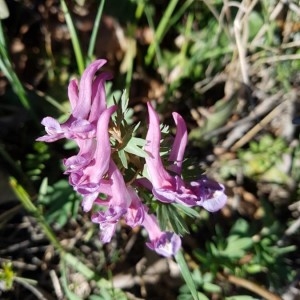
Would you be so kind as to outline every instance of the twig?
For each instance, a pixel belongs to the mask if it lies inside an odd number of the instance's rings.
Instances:
[[[267,300],[281,300],[281,297],[280,297],[276,294],[269,291],[253,282],[246,279],[240,278],[233,275],[229,275],[224,277],[231,283],[238,286],[242,287],[262,297]],[[221,274],[220,277],[224,278],[223,274],[222,276]]]
[[[236,151],[236,150],[244,145],[254,136],[261,130],[263,129],[266,124],[268,124],[281,110],[283,105],[284,106],[286,103],[286,101],[285,101],[281,103],[276,107],[258,123],[248,132],[238,141],[234,144],[231,148],[232,151]]]

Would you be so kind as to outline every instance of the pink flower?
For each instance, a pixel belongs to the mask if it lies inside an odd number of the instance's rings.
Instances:
[[[42,120],[42,125],[44,125],[47,134],[37,139],[37,141],[52,142],[65,137],[67,138],[80,139],[93,138],[96,133],[96,124],[99,117],[106,108],[105,89],[104,85],[106,79],[110,79],[110,75],[106,73],[102,73],[98,77],[94,78],[96,73],[107,61],[103,59],[99,59],[89,65],[84,72],[80,81],[79,86],[76,80],[71,80],[69,85],[68,92],[69,99],[72,111],[68,120],[61,124],[52,117],[47,117]]]
[[[176,202],[188,206],[202,206],[209,211],[217,211],[225,205],[227,198],[224,192],[224,187],[216,182],[202,177],[200,180],[187,183],[180,177],[181,170],[184,153],[187,141],[187,131],[185,123],[181,116],[177,113],[173,113],[173,117],[177,126],[176,136],[170,152],[169,161],[173,162],[170,169],[177,174],[174,176],[170,175],[163,165],[160,155],[160,145],[161,135],[158,115],[154,110],[150,103],[148,103],[149,123],[149,128],[147,133],[145,151],[147,152],[146,163],[150,181],[152,184],[152,192],[155,197],[162,202],[169,203]]]
[[[105,90],[105,81],[110,79],[110,75],[106,73],[97,74],[98,70],[105,64],[106,60],[100,59],[89,65],[84,72],[79,83],[75,79],[69,82],[68,93],[71,109],[71,113],[68,119],[61,124],[52,117],[47,117],[41,120],[47,134],[37,139],[39,141],[51,142],[64,138],[75,140],[79,149],[78,154],[63,160],[66,168],[65,174],[69,174],[69,182],[77,193],[83,196],[82,207],[87,212],[97,206],[102,208],[93,213],[91,218],[93,222],[99,225],[100,231],[100,238],[103,243],[109,242],[115,232],[118,223],[122,218],[129,227],[143,226],[148,233],[149,239],[147,246],[161,255],[168,257],[176,254],[181,246],[181,239],[177,234],[160,230],[156,216],[148,213],[148,208],[141,200],[138,194],[138,188],[142,186],[152,191],[153,195],[160,201],[166,203],[180,203],[187,206],[201,206],[212,212],[221,208],[225,205],[227,198],[224,192],[224,186],[202,175],[197,181],[185,182],[181,176],[184,154],[188,139],[186,124],[181,116],[177,112],[172,114],[177,128],[175,137],[168,159],[169,165],[165,169],[160,154],[160,144],[161,136],[159,118],[152,106],[148,102],[149,124],[144,150],[148,153],[145,159],[149,178],[141,177],[134,181],[134,185],[125,182],[123,169],[119,169],[112,156],[109,128],[112,114],[117,111],[117,105],[107,108]],[[118,147],[114,151],[118,151]]]
[[[127,189],[127,193],[128,191],[131,201],[129,208],[128,206],[127,212],[125,216],[125,220],[127,225],[133,228],[141,225],[143,221],[147,210],[145,206],[142,203],[136,192],[132,187],[128,186]]]
[[[147,246],[152,250],[153,250],[159,254],[166,257],[170,257],[178,252],[181,246],[181,241],[180,237],[176,234],[171,232],[164,232],[160,230],[156,217],[153,215],[145,214],[144,220],[142,224],[148,233],[149,238],[150,242],[146,243]]]
[[[78,155],[65,160],[65,164],[67,167],[67,172],[71,173],[70,176],[70,183],[73,185],[74,189],[84,196],[83,203],[83,207],[85,211],[89,211],[92,207],[93,203],[97,198],[98,195],[101,191],[102,178],[108,172],[111,153],[111,149],[108,130],[109,121],[112,114],[117,109],[116,105],[106,109],[100,116],[97,125],[96,142],[96,146],[94,146],[94,140],[88,140],[92,142],[82,143],[82,147]]]
[[[97,212],[93,214],[92,219],[93,223],[98,223],[101,231],[100,236],[101,241],[105,243],[110,241],[114,232],[116,225],[121,218],[124,218],[126,222],[129,226],[134,227],[142,224],[144,217],[145,209],[140,200],[134,189],[126,186],[123,176],[115,164],[111,159],[110,161],[108,176],[111,181],[111,193],[105,202],[101,200],[96,201],[97,204],[107,206],[106,210]]]

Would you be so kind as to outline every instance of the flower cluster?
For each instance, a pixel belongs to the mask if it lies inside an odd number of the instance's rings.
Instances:
[[[158,115],[149,102],[148,104],[149,124],[144,149],[146,153],[145,162],[147,175],[140,174],[139,178],[129,183],[124,180],[124,171],[113,158],[113,152],[118,150],[112,148],[111,141],[110,126],[112,126],[112,116],[117,110],[117,105],[107,107],[105,88],[105,81],[110,79],[110,74],[103,72],[97,75],[98,70],[107,62],[101,59],[90,64],[84,72],[79,83],[75,80],[70,81],[68,92],[69,99],[72,111],[68,119],[61,124],[50,116],[41,120],[47,134],[37,139],[38,141],[51,142],[64,138],[74,140],[79,150],[77,155],[68,158],[63,161],[70,183],[76,192],[82,196],[82,207],[85,212],[92,211],[91,221],[100,225],[100,238],[103,243],[109,243],[121,218],[131,227],[142,226],[148,233],[149,241],[146,246],[160,254],[167,257],[175,254],[181,246],[181,239],[176,233],[161,231],[156,216],[151,213],[138,194],[139,189],[143,188],[152,193],[155,199],[164,203],[179,203],[189,207],[200,206],[211,212],[218,210],[224,206],[227,198],[222,185],[203,176],[197,181],[187,182],[182,179],[181,173],[187,139],[187,129],[183,118],[174,111],[173,116],[177,129],[175,138],[168,159],[169,164],[166,168],[162,161],[160,153],[161,130]]]

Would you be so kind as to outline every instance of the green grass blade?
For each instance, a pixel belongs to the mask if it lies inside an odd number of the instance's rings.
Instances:
[[[159,44],[157,41],[156,35],[155,37],[152,44],[149,46],[147,54],[148,53],[149,55],[150,47],[154,48],[151,50],[151,54],[153,52],[152,58],[151,59],[149,58],[147,59],[148,56],[145,58],[146,64],[150,64],[152,60],[154,54],[156,51],[157,60],[159,65],[161,64],[162,60],[162,56],[160,51]],[[155,29],[155,28],[152,16],[151,15],[151,11],[147,5],[145,7],[145,15],[147,19],[149,26],[153,31],[154,33]]]
[[[85,64],[80,44],[76,30],[74,24],[67,6],[65,0],[61,0],[60,2],[61,4],[62,10],[64,14],[67,26],[69,30],[71,37],[71,39],[75,55],[79,74],[82,74],[84,70],[85,66]]]
[[[105,0],[101,0],[99,6],[95,20],[93,29],[90,40],[87,54],[88,60],[92,60],[92,58],[95,47],[96,40],[99,28],[102,15],[104,6],[105,4]]]
[[[181,251],[179,251],[175,256],[176,262],[178,263],[182,276],[186,283],[189,289],[194,300],[199,300],[198,293],[193,279],[191,274],[184,257]]]
[[[153,43],[151,43],[148,49],[145,61],[148,66],[152,60],[159,43],[160,43],[166,31],[168,24],[176,6],[179,0],[171,0],[155,32],[155,38]]]
[[[13,68],[8,54],[6,42],[3,29],[2,23],[0,20],[0,68],[11,84],[14,91],[18,96],[21,103],[27,110],[30,110],[30,103],[28,100],[25,89],[20,81]]]
[[[176,26],[175,25],[186,11],[190,5],[195,1],[193,0],[186,0],[182,5],[170,19],[168,23],[167,24],[166,28],[162,37],[164,37],[164,36],[172,26]]]

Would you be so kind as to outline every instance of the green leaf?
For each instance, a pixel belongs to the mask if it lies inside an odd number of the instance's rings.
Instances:
[[[254,274],[260,272],[264,270],[264,267],[258,264],[254,264],[250,265],[246,265],[245,268],[246,272],[252,274]]]
[[[129,168],[128,167],[128,165],[126,155],[124,149],[118,151],[118,155],[122,164],[125,169]]]
[[[231,235],[233,236],[229,236],[227,240],[228,244],[227,249],[237,248],[242,249],[248,249],[251,245],[252,247],[253,242],[252,238],[248,237],[239,238],[239,236]]]
[[[167,230],[171,228],[174,232],[180,235],[183,235],[190,232],[186,224],[184,219],[177,210],[176,207],[168,204],[159,204],[157,208],[157,214],[160,226],[162,230]]]
[[[171,205],[173,206],[180,211],[181,211],[185,214],[191,217],[193,217],[198,218],[199,216],[199,212],[194,209],[190,207],[188,207],[178,203],[172,203]]]
[[[274,248],[274,252],[276,252],[276,255],[282,255],[286,254],[290,252],[296,251],[297,247],[294,245],[289,245],[291,246],[281,247],[277,247],[277,245],[275,250]]]
[[[225,124],[237,105],[237,100],[236,96],[231,97],[233,98],[227,99],[222,99],[216,102],[215,107],[215,112],[210,115],[209,118],[207,118],[203,127],[194,129],[190,132],[189,137],[194,140],[198,140],[202,138],[205,138],[205,134],[209,133],[211,131],[220,127]]]
[[[140,149],[141,143],[141,139],[133,137],[132,137],[124,148],[125,151],[127,152],[144,158],[147,157],[147,153],[141,148]]]
[[[253,241],[252,238],[247,237],[243,238],[239,238],[239,236],[231,235],[227,240],[227,245],[225,249],[221,251],[220,252],[221,255],[230,258],[240,258],[244,256],[245,254],[245,250],[249,248],[249,247],[253,245]]]
[[[221,287],[217,285],[210,282],[204,282],[203,287],[203,288],[206,292],[213,293],[220,293],[222,291]]]
[[[264,22],[260,14],[256,11],[252,10],[249,16],[248,23],[249,21],[249,40],[251,41],[253,39],[264,24]]]
[[[200,292],[198,292],[198,299],[201,300],[210,300],[206,295]]]
[[[77,213],[79,205],[80,199],[74,192],[67,180],[64,179],[57,182],[53,185],[48,187],[46,194],[39,198],[39,204],[42,204],[46,206],[45,218],[48,223],[55,223],[60,226],[58,227],[62,227],[66,224],[70,217],[74,217]]]
[[[171,226],[175,233],[176,233],[180,235],[185,235],[183,234],[189,233],[189,230],[186,224],[185,225],[185,221],[182,216],[178,213],[176,209],[171,209],[171,206],[168,206],[169,210],[169,219]]]
[[[230,232],[231,235],[247,234],[247,233],[249,229],[249,225],[247,221],[241,218],[239,218],[234,224],[231,229]]]
[[[156,209],[157,216],[161,230],[165,231],[168,225],[168,218],[167,213],[168,215],[168,209],[167,211],[166,205],[162,204],[157,206],[157,211]]]
[[[38,200],[39,201],[43,201],[43,199],[47,193],[48,189],[48,179],[47,177],[43,179],[39,189]]]

